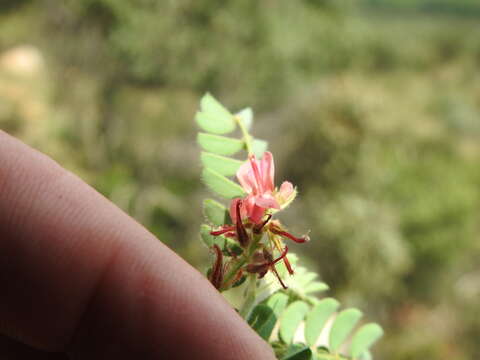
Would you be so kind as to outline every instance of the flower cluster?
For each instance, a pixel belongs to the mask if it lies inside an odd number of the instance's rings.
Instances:
[[[283,288],[287,289],[275,268],[276,263],[282,260],[291,276],[294,272],[287,258],[288,248],[283,242],[283,238],[287,238],[299,244],[310,240],[308,236],[297,237],[290,234],[284,226],[277,220],[272,218],[275,213],[289,205],[296,196],[296,190],[290,182],[286,181],[281,184],[280,188],[276,188],[274,184],[274,166],[273,155],[269,152],[265,152],[261,160],[256,159],[255,155],[250,155],[248,159],[237,171],[237,179],[246,193],[245,198],[236,198],[231,201],[230,208],[230,217],[232,222],[210,232],[214,236],[222,236],[234,239],[241,249],[239,256],[227,250],[227,255],[231,258],[225,265],[222,251],[218,245],[214,245],[216,260],[210,272],[209,279],[217,289],[224,290],[229,288],[244,279],[244,273],[257,274],[259,278],[263,278],[268,271],[272,271],[278,279]],[[278,252],[278,258],[274,257],[274,252]]]

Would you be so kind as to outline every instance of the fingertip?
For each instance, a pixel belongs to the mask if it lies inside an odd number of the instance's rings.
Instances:
[[[250,328],[198,271],[192,268],[145,229],[78,178],[64,170],[54,161],[5,134],[0,132],[0,252],[0,277],[3,287],[0,297],[0,332],[17,336],[27,344],[49,350],[68,350],[75,359],[156,359],[161,358],[184,359],[233,360],[274,359],[271,349]]]

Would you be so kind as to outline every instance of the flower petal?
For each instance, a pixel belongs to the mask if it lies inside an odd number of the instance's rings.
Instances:
[[[242,206],[242,216],[245,217],[251,217],[252,212],[253,213],[255,205],[255,196],[253,195],[248,195],[244,200]]]
[[[255,199],[255,204],[261,207],[265,208],[269,208],[280,209],[280,206],[273,196],[272,196],[268,194],[264,194],[263,196],[256,196]]]
[[[265,152],[262,159],[261,158],[260,166],[262,177],[262,183],[264,191],[269,191],[273,192],[274,188],[274,166],[273,155],[269,152]]]
[[[255,179],[251,165],[249,161],[247,161],[238,168],[236,176],[240,184],[247,193],[249,193],[253,192],[257,188]]]
[[[249,216],[250,220],[254,223],[257,224],[261,223],[266,210],[267,209],[256,205],[252,208],[252,209]]]
[[[264,190],[263,185],[264,180],[263,179],[263,175],[261,172],[261,162],[257,160],[256,159],[255,155],[250,155],[249,157],[250,163],[254,178],[256,186],[256,189],[253,189],[253,193],[256,194],[263,194]]]
[[[230,204],[230,216],[234,224],[236,224],[237,214],[237,204],[240,200],[241,202],[240,211],[241,215],[240,213],[242,219],[251,218],[252,213],[254,212],[255,204],[255,196],[251,195],[249,195],[243,199],[237,198],[233,199]]]
[[[281,202],[287,202],[294,191],[294,188],[291,182],[286,181],[284,182],[283,182],[279,190],[278,194],[281,198],[283,201]]]

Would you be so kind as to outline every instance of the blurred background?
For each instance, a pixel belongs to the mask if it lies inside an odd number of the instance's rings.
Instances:
[[[277,183],[287,178],[299,187],[300,196],[283,217],[296,234],[311,228],[312,242],[292,249],[305,255],[301,258],[333,287],[329,295],[364,310],[368,319],[383,324],[387,335],[375,348],[376,358],[386,360],[432,359],[480,359],[480,344],[480,3],[476,0],[176,0],[1,0],[0,5],[0,127],[46,153],[77,174],[125,210],[196,267],[204,269],[210,257],[198,239],[202,199],[209,194],[199,181],[200,165],[193,118],[202,94],[209,90],[233,111],[251,105],[256,112],[255,135],[268,140],[277,160]]]

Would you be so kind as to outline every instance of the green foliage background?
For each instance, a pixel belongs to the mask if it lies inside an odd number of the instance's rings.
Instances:
[[[207,250],[197,241],[202,199],[207,195],[199,179],[201,169],[193,119],[201,95],[209,90],[233,111],[251,105],[256,112],[255,134],[268,140],[277,162],[277,180],[288,179],[299,187],[300,196],[284,217],[297,233],[311,228],[312,242],[293,251],[304,251],[310,267],[319,271],[343,304],[362,308],[371,320],[381,323],[386,335],[374,350],[377,359],[475,359],[480,357],[480,241],[479,234],[480,186],[480,5],[474,0],[347,1],[319,0],[180,0],[176,1],[132,0],[3,0],[0,5],[0,127],[44,151],[75,172],[132,215],[197,268],[209,262]]]

